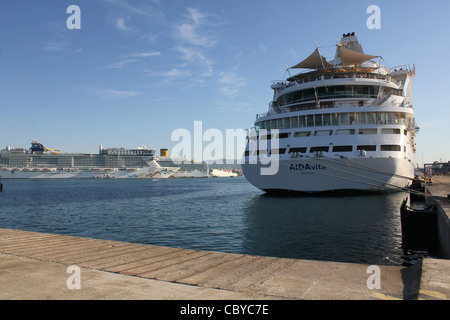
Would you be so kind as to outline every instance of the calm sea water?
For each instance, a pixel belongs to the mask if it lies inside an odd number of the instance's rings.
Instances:
[[[390,265],[402,264],[401,233],[399,210],[402,201],[408,194],[401,193],[348,196],[313,196],[291,197],[268,196],[248,183],[244,177],[231,178],[118,180],[35,180],[3,180],[3,190],[0,194],[0,228],[8,228],[164,246],[225,252],[291,258]]]

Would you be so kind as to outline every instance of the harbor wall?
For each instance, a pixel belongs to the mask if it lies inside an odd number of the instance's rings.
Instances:
[[[437,225],[438,241],[440,246],[442,257],[445,259],[450,259],[450,220],[449,216],[450,210],[450,201],[449,197],[450,191],[450,176],[434,176],[433,179],[433,183],[427,186],[427,193],[433,195],[428,200],[430,204],[435,205],[437,214]]]
[[[441,205],[437,204],[437,222],[438,238],[443,258],[450,259],[450,219],[445,211]]]

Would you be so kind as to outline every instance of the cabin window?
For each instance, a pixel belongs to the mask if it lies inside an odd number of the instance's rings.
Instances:
[[[332,130],[317,130],[314,135],[317,136],[328,136],[332,135]]]
[[[384,151],[401,151],[401,146],[399,145],[381,145],[381,149],[379,150]]]
[[[281,148],[279,149],[274,149],[270,151],[270,154],[285,154],[286,150],[286,148]]]
[[[278,137],[279,139],[288,138],[290,135],[290,133],[279,133]]]
[[[299,124],[299,128],[300,128],[306,127],[306,116],[299,116],[299,120],[298,118]]]
[[[323,152],[327,152],[329,151],[329,147],[327,146],[319,146],[317,147],[311,147],[310,149],[310,153],[318,152],[322,151]]]
[[[348,125],[349,123],[349,114],[347,113],[341,113],[340,116],[340,125]]]
[[[353,146],[334,146],[332,150],[334,152],[349,152],[353,151]]]
[[[292,117],[290,118],[291,122],[291,127],[294,128],[298,128],[298,117]]]
[[[386,114],[384,113],[376,113],[376,120],[377,122],[375,123],[381,124],[385,124],[386,122]]]
[[[280,129],[284,129],[284,119],[278,119],[277,122],[277,128]]]
[[[276,129],[277,127],[276,122],[278,121],[274,120],[270,120],[270,128],[272,129]]]
[[[289,129],[290,129],[291,125],[290,127],[290,118],[286,118],[282,119],[284,120],[284,128]]]
[[[353,113],[349,113],[349,123],[353,125],[353,124],[357,124],[358,119],[357,117],[357,113],[355,112],[351,112]]]
[[[372,128],[370,129],[361,129],[359,130],[359,134],[377,134],[377,130],[376,128]]]
[[[382,130],[382,134],[400,134],[400,129],[390,128],[383,128]]]
[[[357,146],[357,150],[360,151],[364,150],[365,151],[376,151],[376,145],[359,145],[361,146]]]
[[[323,114],[323,124],[324,126],[328,126],[332,125],[331,120],[331,114]]]
[[[299,147],[295,148],[290,148],[289,153],[306,153],[307,148],[305,147]]]
[[[339,113],[335,113],[331,114],[331,119],[332,125],[338,125],[340,124],[339,119]]]
[[[398,124],[414,126],[414,118],[404,119],[405,115],[400,113],[372,112],[345,112],[343,113],[329,113],[297,116],[256,122],[255,125],[261,129],[284,129],[310,127],[331,126],[338,126],[363,124],[379,124],[394,125]],[[394,130],[393,134],[397,134],[399,129],[393,128],[387,128],[382,133],[389,134],[389,130]],[[363,132],[360,134],[369,134],[368,130],[367,132]]]
[[[305,131],[301,132],[295,132],[294,137],[309,137],[311,135],[311,131]]]
[[[323,124],[322,114],[317,114],[314,116],[315,120],[315,126],[322,126]]]
[[[335,134],[338,135],[354,135],[355,133],[355,129],[338,129]]]
[[[368,112],[366,115],[367,120],[367,124],[375,124],[376,122],[376,114],[371,112]]]

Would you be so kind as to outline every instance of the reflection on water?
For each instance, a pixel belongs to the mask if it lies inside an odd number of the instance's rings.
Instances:
[[[402,192],[385,194],[332,197],[289,197],[255,196],[247,201],[243,211],[245,219],[245,230],[243,246],[246,252],[264,255],[292,258],[310,259],[377,264],[394,264],[401,263],[401,228],[399,216],[399,208],[406,195]]]

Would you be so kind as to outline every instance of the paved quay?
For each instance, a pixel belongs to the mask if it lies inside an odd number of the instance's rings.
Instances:
[[[442,255],[444,259],[426,259],[423,263],[420,287],[420,292],[430,292],[435,293],[435,298],[446,299],[450,299],[450,217],[450,176],[432,176],[432,183],[426,185],[427,190],[432,196],[427,200],[432,204],[437,204],[437,228],[439,243]],[[419,294],[419,299],[422,297]]]
[[[90,299],[94,300],[109,299],[223,300],[304,299],[325,300],[342,299],[348,300],[387,299],[402,299],[404,286],[402,279],[402,268],[393,266],[380,266],[381,289],[369,289],[366,282],[373,273],[367,273],[368,265],[300,260],[192,250],[120,242],[5,229],[0,229],[0,299]],[[69,289],[67,282],[73,285],[77,282],[68,279],[78,273],[66,273],[72,264],[79,268],[80,289]]]
[[[447,198],[450,193],[450,176],[433,176],[432,179],[432,183],[425,184],[429,192],[434,196],[436,196],[442,198]],[[450,204],[447,201],[447,205]]]
[[[450,259],[450,189],[450,176],[434,176],[432,179],[432,183],[426,185],[427,192],[433,196],[427,198],[427,202],[436,206],[437,220],[437,237],[441,251],[442,257],[446,259]]]
[[[426,185],[427,191],[433,196],[429,200],[430,203],[436,203],[440,209],[440,215],[443,220],[441,223],[449,224],[450,210],[450,176],[434,176],[432,179],[432,183]]]
[[[417,279],[414,272],[410,273],[408,268],[393,266],[379,266],[381,288],[368,288],[368,283],[375,284],[369,278],[377,274],[369,265],[266,257],[183,249],[41,233],[6,229],[0,229],[0,299],[21,300],[73,300],[132,300],[136,299],[169,300],[284,300],[288,299],[319,300],[353,300],[404,299],[415,286]],[[424,297],[446,299],[450,296],[449,287],[439,287],[439,292],[430,289]],[[438,263],[427,276],[432,283],[436,273],[442,268]],[[74,272],[68,266],[77,266]]]

